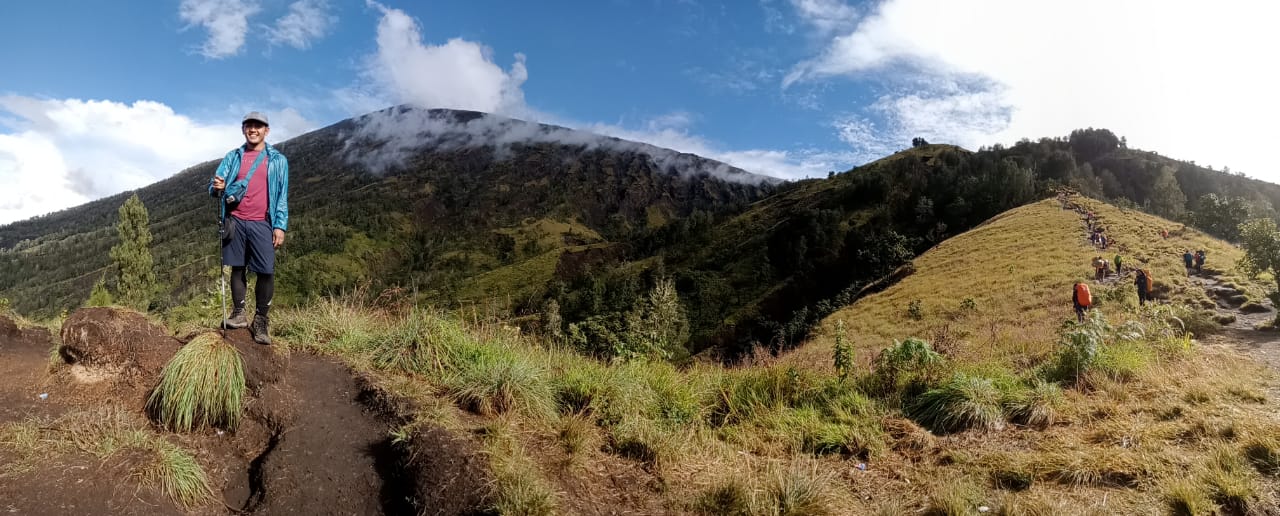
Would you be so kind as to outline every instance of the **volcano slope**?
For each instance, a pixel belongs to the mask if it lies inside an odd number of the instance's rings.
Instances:
[[[1170,221],[1085,198],[1075,197],[1043,201],[1014,209],[935,247],[913,261],[913,273],[837,312],[823,322],[819,336],[780,362],[799,369],[832,371],[837,336],[854,351],[857,372],[887,367],[896,340],[921,337],[943,358],[945,372],[899,392],[897,407],[890,399],[888,411],[900,411],[929,427],[941,413],[967,419],[969,430],[940,434],[931,453],[890,454],[881,458],[882,489],[905,493],[903,508],[931,507],[947,513],[971,511],[975,505],[991,505],[1009,513],[1097,514],[1108,513],[1145,514],[1270,513],[1276,511],[1277,469],[1276,355],[1280,342],[1274,333],[1252,328],[1276,316],[1260,285],[1233,267],[1242,254],[1236,247]],[[1092,320],[1077,326],[1070,299],[1074,281],[1088,281],[1095,301]],[[1150,270],[1158,302],[1139,309],[1133,281],[1136,267]],[[1098,255],[1112,261],[1119,253],[1123,272],[1095,282],[1089,260]],[[979,422],[982,396],[1001,403],[1011,425]],[[1188,276],[1180,257],[1185,249],[1205,249],[1209,258],[1202,274]],[[1085,213],[1091,212],[1113,242],[1107,251],[1090,244]],[[1054,416],[1037,422],[1018,411],[1029,398]],[[1010,385],[1031,386],[1030,398],[1002,392]],[[922,391],[948,394],[949,405]]]

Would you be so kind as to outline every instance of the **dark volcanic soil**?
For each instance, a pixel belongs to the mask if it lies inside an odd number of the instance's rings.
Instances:
[[[474,446],[443,431],[415,433],[412,444],[394,444],[389,432],[395,419],[388,407],[377,404],[368,382],[358,382],[345,365],[299,351],[287,357],[252,342],[247,330],[233,330],[223,336],[242,352],[249,391],[243,422],[237,432],[202,432],[166,435],[197,455],[221,501],[187,513],[201,514],[471,514],[484,505],[489,482]],[[34,418],[52,418],[71,410],[112,404],[142,414],[146,392],[159,378],[134,378],[123,383],[109,366],[62,365],[54,375],[48,372],[53,335],[40,329],[21,330],[7,318],[0,317],[0,424]],[[142,488],[128,474],[149,457],[124,451],[101,461],[89,455],[71,454],[0,479],[0,514],[184,514],[182,510],[150,488]],[[10,460],[0,446],[0,464]],[[46,400],[37,397],[42,391],[50,394]]]

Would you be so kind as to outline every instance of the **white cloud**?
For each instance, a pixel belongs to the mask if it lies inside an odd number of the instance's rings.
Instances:
[[[895,89],[868,108],[845,118],[883,117],[886,126],[933,132],[939,140],[968,144],[1011,142],[1023,137],[1063,136],[1076,127],[1106,127],[1128,138],[1129,145],[1204,164],[1224,165],[1260,178],[1280,180],[1268,148],[1256,143],[1280,115],[1270,53],[1280,46],[1280,33],[1271,26],[1280,13],[1279,5],[1238,0],[1205,4],[1186,2],[1081,0],[1070,5],[1012,0],[886,0],[852,30],[831,39],[819,55],[795,66],[783,83],[816,82],[832,76],[889,78]]]
[[[200,49],[200,53],[209,59],[220,59],[238,54],[245,43],[249,17],[257,13],[261,8],[255,0],[183,0],[178,11],[181,19],[191,25],[199,25],[208,30],[208,38]]]
[[[822,176],[831,171],[845,171],[857,158],[853,153],[824,151],[812,149],[793,150],[761,149],[734,150],[725,148],[688,131],[689,115],[682,111],[649,119],[639,129],[617,124],[594,123],[590,124],[569,124],[580,129],[623,139],[642,142],[723,162],[750,172],[791,180]],[[672,124],[671,121],[683,121],[684,124]]]
[[[239,128],[239,112],[221,123],[203,123],[177,113],[162,103],[143,101],[126,104],[112,101],[68,99],[42,99],[10,95],[0,97],[0,114],[5,115],[3,124],[8,131],[0,132],[0,184],[5,184],[14,195],[0,201],[0,225],[73,206],[108,195],[148,185],[200,162],[218,158],[243,141]],[[271,141],[280,141],[314,126],[294,110],[267,112],[273,120]]]
[[[821,35],[827,35],[833,32],[851,29],[857,20],[858,14],[857,10],[840,0],[790,0],[793,7],[802,20],[814,26]]]
[[[277,20],[275,26],[268,30],[268,38],[271,43],[277,45],[288,45],[297,49],[307,49],[313,41],[324,37],[337,22],[337,17],[330,14],[328,3],[324,0],[299,0],[291,4],[286,15]]]
[[[424,44],[418,23],[403,11],[386,7],[375,2],[368,3],[383,13],[377,29],[377,52],[368,60],[366,72],[388,95],[399,102],[434,108],[465,109],[519,116],[527,115],[522,86],[528,76],[524,54],[516,54],[510,70],[504,70],[493,61],[491,49],[481,44],[457,38],[450,39],[443,45]]]

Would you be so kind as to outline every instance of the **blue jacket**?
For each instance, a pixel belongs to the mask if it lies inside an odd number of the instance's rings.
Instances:
[[[273,229],[279,229],[287,231],[288,215],[287,201],[288,197],[288,162],[286,157],[272,146],[268,144],[264,147],[267,153],[268,195],[269,218]],[[223,178],[226,184],[233,183],[239,172],[244,151],[243,145],[226,154],[216,172],[216,176]],[[208,187],[209,194],[216,198],[222,198],[225,194],[225,190],[219,191],[213,189],[213,179],[211,178]],[[227,212],[226,203],[223,201],[220,217],[220,222]]]

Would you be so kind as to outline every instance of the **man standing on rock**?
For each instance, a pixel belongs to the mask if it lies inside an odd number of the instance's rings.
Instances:
[[[285,156],[264,141],[270,132],[267,115],[256,111],[243,116],[242,127],[245,144],[227,153],[210,182],[208,189],[210,195],[221,200],[222,244],[222,264],[232,266],[231,283],[233,310],[230,317],[223,321],[224,328],[240,328],[249,327],[255,341],[261,344],[270,344],[268,325],[269,310],[274,291],[275,250],[284,243],[288,219],[287,195],[288,183],[288,162]],[[257,279],[255,290],[256,311],[251,326],[246,319],[244,306],[247,287],[246,270],[253,270]]]

